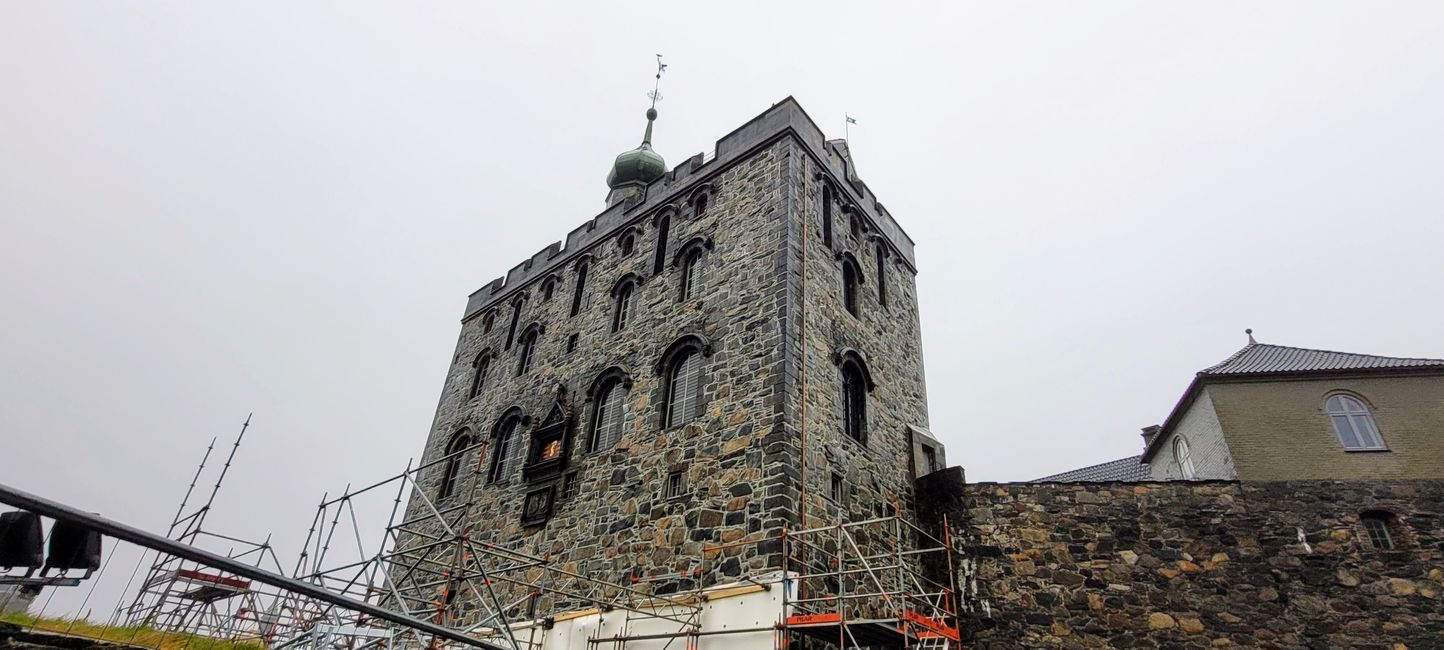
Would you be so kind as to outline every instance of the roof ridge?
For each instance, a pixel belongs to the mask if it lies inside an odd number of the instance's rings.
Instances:
[[[1263,345],[1252,341],[1241,348],[1230,356],[1219,362],[1203,369],[1195,374],[1207,374],[1216,369],[1227,365],[1237,359],[1246,352],[1255,347]]]
[[[1280,348],[1284,348],[1296,350],[1353,356],[1362,356],[1369,357],[1415,361],[1423,361],[1434,362],[1444,364],[1444,359],[1437,359],[1425,357],[1401,357],[1386,355],[1380,355],[1368,353],[1348,352],[1324,349],[1261,343],[1258,343],[1254,345],[1269,347]]]

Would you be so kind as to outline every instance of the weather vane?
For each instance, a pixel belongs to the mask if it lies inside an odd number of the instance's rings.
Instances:
[[[667,69],[667,64],[663,63],[661,54],[656,54],[657,64],[656,80],[654,86],[654,90],[649,92],[648,96],[652,101],[652,108],[655,109],[656,102],[663,98],[659,91],[660,81],[662,74]]]

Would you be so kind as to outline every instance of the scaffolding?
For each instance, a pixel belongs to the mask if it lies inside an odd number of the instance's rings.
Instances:
[[[531,548],[495,543],[482,527],[489,518],[477,506],[485,483],[486,440],[419,465],[412,463],[399,475],[356,489],[348,485],[339,495],[321,497],[290,577],[333,594],[450,630],[487,645],[515,650],[701,650],[750,647],[789,650],[820,648],[955,649],[959,640],[953,545],[945,521],[941,540],[898,515],[853,521],[768,535],[757,532],[730,543],[704,544],[694,557],[678,555],[670,571],[648,576],[633,571],[625,554],[582,566]],[[408,648],[436,650],[458,646],[434,632],[386,621],[355,607],[343,607],[291,590],[265,588],[239,576],[169,555],[158,556],[127,612],[130,623],[220,638],[260,640],[270,648]],[[204,531],[203,522],[249,424],[248,418],[205,505],[187,515],[186,506],[215,445],[208,449],[166,537],[186,544],[218,539],[241,546],[231,557],[284,573],[268,542],[254,544]],[[762,573],[721,569],[727,559],[743,556],[750,545],[771,569]],[[447,499],[428,491],[426,477],[461,470]],[[472,466],[457,468],[463,458],[476,458]]]
[[[113,619],[125,619],[126,625],[230,639],[273,639],[276,632],[262,614],[271,598],[254,588],[249,580],[168,554],[156,553],[130,605],[117,609]],[[251,418],[247,415],[205,502],[191,512],[186,510],[215,448],[216,437],[210,442],[166,533],[167,538],[192,546],[227,545],[227,557],[278,572],[284,572],[268,538],[258,542],[212,532],[205,528],[205,522],[250,425]]]

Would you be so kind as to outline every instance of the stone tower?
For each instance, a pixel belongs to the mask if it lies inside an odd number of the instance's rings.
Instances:
[[[703,582],[713,583],[778,570],[778,532],[913,510],[913,476],[942,466],[942,450],[929,435],[911,240],[856,175],[845,143],[828,140],[795,100],[789,97],[717,141],[714,156],[698,154],[670,171],[651,148],[652,110],[642,146],[619,156],[609,178],[608,208],[470,296],[423,460],[434,463],[418,485],[440,505],[470,499],[472,538],[549,557],[582,573],[619,581],[684,572],[708,555]],[[543,609],[572,605],[561,599],[543,601]],[[719,551],[707,546],[739,542]]]

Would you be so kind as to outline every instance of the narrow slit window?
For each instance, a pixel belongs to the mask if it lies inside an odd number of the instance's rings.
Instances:
[[[667,248],[670,225],[670,216],[664,216],[657,221],[656,230],[657,239],[654,260],[654,267],[653,271],[654,275],[659,274],[664,270],[667,253]]]
[[[577,270],[577,275],[569,314],[574,317],[580,312],[583,302],[589,265],[584,263],[578,265]]]

